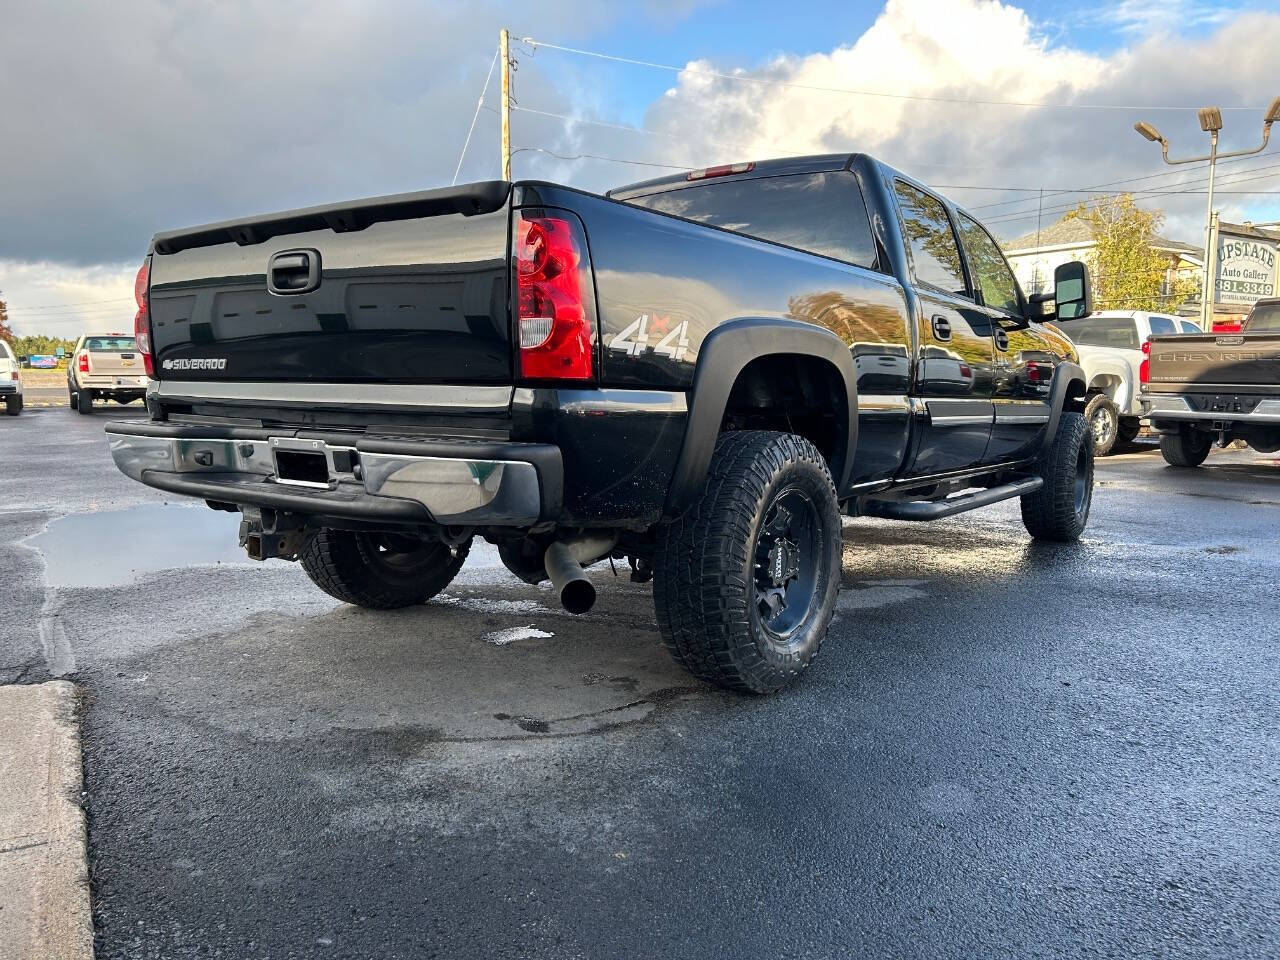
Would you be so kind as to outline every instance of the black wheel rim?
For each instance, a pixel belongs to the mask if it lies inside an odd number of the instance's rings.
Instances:
[[[823,534],[817,509],[811,498],[793,486],[776,492],[767,504],[756,538],[753,554],[753,585],[755,610],[764,629],[777,638],[785,639],[805,622],[815,605],[823,553]]]
[[[1092,465],[1088,450],[1085,444],[1081,444],[1077,456],[1077,462],[1074,480],[1074,509],[1077,515],[1081,515],[1086,508],[1092,483],[1091,471]]]

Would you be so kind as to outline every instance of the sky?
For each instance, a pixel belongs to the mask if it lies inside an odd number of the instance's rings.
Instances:
[[[1139,118],[1153,122],[1172,141],[1174,157],[1206,152],[1194,107],[1214,103],[1224,108],[1223,149],[1254,147],[1261,139],[1261,111],[1280,90],[1280,1],[1122,0],[1113,3],[976,0],[781,3],[669,0],[623,5],[587,0],[544,0],[538,4],[317,0],[118,0],[49,0],[8,9],[0,39],[0,127],[5,135],[0,184],[0,290],[16,332],[66,334],[130,327],[132,279],[154,231],[300,206],[439,186],[451,182],[474,114],[477,121],[459,171],[461,180],[495,178],[499,171],[496,75],[476,111],[501,26],[513,31],[514,56],[513,176],[556,180],[594,191],[710,163],[804,153],[865,150],[941,189],[1008,240],[1053,220],[1092,188],[1135,177],[1141,205],[1165,211],[1164,235],[1191,243],[1203,242],[1204,166],[1165,167],[1156,148],[1131,130]],[[1217,206],[1225,220],[1280,220],[1280,131],[1267,153],[1219,165]],[[674,67],[667,70],[558,50],[548,44]]]

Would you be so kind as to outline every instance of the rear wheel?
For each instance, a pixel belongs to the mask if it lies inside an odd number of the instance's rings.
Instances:
[[[9,416],[18,416],[23,407],[22,398],[18,396],[6,397],[5,403],[6,405],[6,414]]]
[[[91,414],[93,410],[93,399],[91,393],[87,390],[79,390],[77,400],[75,406],[79,413],[85,415]]]
[[[1082,413],[1063,411],[1060,417],[1056,436],[1052,445],[1040,462],[1039,471],[1045,484],[1038,490],[1021,498],[1021,511],[1024,525],[1033,538],[1065,542],[1079,539],[1089,519],[1094,478],[1093,436],[1087,420]]]
[[[1084,414],[1090,425],[1094,438],[1094,456],[1105,456],[1110,453],[1120,433],[1120,416],[1116,405],[1106,394],[1095,394],[1087,403]]]
[[[69,388],[69,405],[71,410],[78,410],[78,396],[77,392]]]
[[[809,441],[791,434],[743,430],[719,436],[702,496],[683,516],[659,529],[653,575],[656,612],[662,639],[676,660],[695,676],[728,689],[757,693],[775,692],[796,679],[810,665],[826,635],[839,587],[842,548],[840,519],[835,489],[825,459]]]
[[[453,549],[438,541],[424,541],[402,534],[357,532],[324,528],[314,536],[299,557],[302,567],[315,584],[330,595],[344,602],[375,609],[393,609],[424,603],[447,587],[464,563],[470,547],[469,540]]]
[[[1207,457],[1212,446],[1212,435],[1206,432],[1194,430],[1185,425],[1181,425],[1177,433],[1160,435],[1160,446],[1163,457],[1169,465],[1180,467],[1199,467]]]

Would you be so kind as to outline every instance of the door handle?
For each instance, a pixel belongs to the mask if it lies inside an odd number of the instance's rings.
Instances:
[[[951,340],[952,336],[952,329],[950,321],[945,315],[934,315],[932,318],[932,332],[935,339],[946,342]]]
[[[280,295],[295,295],[309,292],[317,288],[320,282],[320,252],[313,249],[296,249],[277,252],[270,257],[267,272],[269,293]]]

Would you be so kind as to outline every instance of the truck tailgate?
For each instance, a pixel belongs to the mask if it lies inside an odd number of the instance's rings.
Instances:
[[[150,288],[153,346],[157,378],[167,380],[347,383],[511,383],[512,360],[508,302],[509,184],[494,182],[290,212],[156,235],[153,245]]]
[[[1224,387],[1248,388],[1280,384],[1280,334],[1234,334],[1230,335],[1174,335],[1153,337],[1150,341],[1150,387],[1158,392],[1161,385],[1203,386],[1207,389],[1220,391]]]

